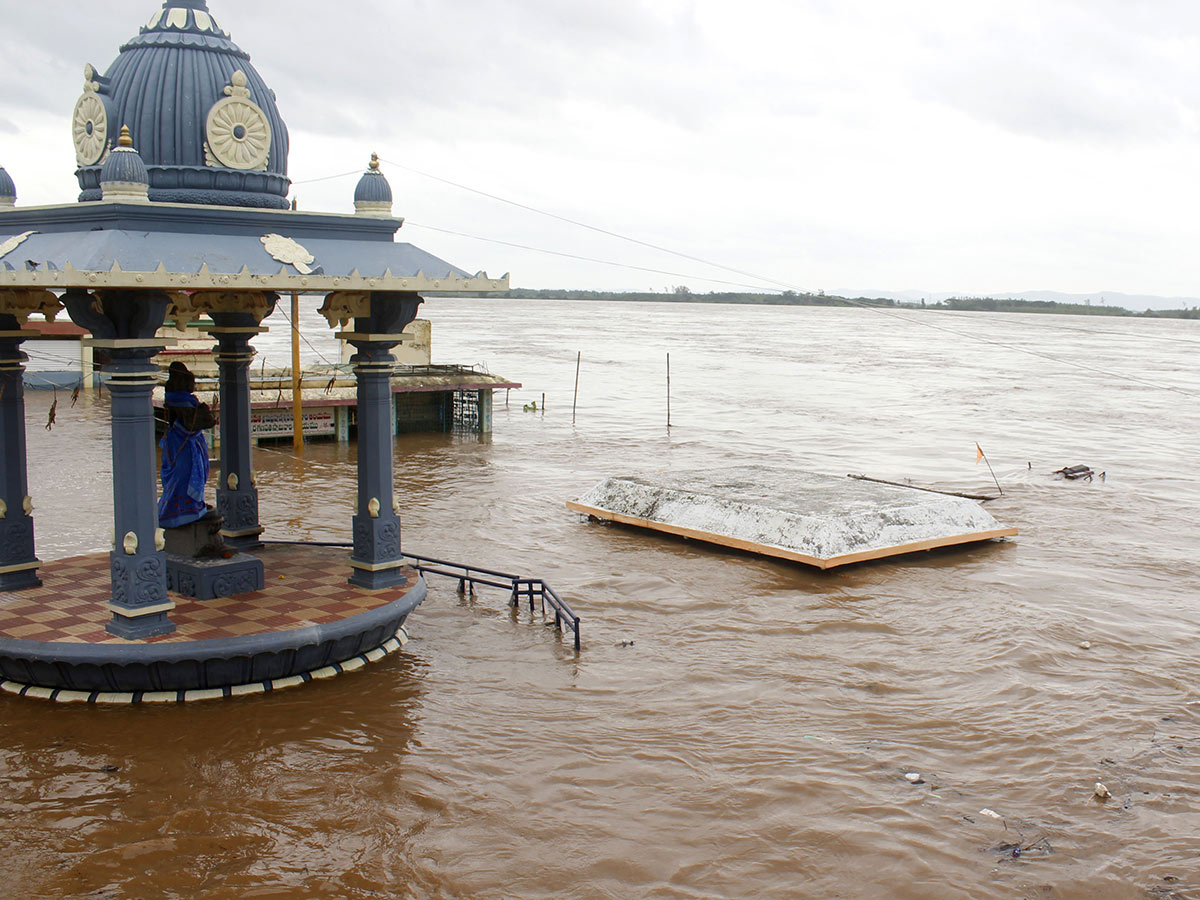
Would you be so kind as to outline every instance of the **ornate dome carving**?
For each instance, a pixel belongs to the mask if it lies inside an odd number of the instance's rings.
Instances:
[[[72,122],[82,200],[101,200],[100,168],[116,142],[115,123],[126,124],[148,172],[151,200],[158,201],[286,209],[290,182],[287,176],[288,131],[277,108],[275,96],[251,64],[249,55],[236,46],[210,13],[204,0],[167,0],[136,36],[120,48],[119,56],[102,76],[86,66],[84,91],[76,106]]]

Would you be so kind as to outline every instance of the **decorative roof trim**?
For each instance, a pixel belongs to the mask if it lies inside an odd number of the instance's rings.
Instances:
[[[283,266],[277,274],[252,274],[246,266],[237,274],[212,273],[205,263],[197,273],[172,273],[161,264],[154,272],[126,272],[116,263],[107,271],[78,270],[68,261],[61,269],[0,271],[0,288],[38,288],[60,290],[71,288],[102,289],[230,290],[318,293],[337,291],[477,293],[508,290],[510,275],[494,278],[483,272],[461,278],[450,272],[443,276],[427,275],[420,271],[414,276],[393,276],[389,269],[381,276],[363,276],[357,270],[342,276],[296,274]]]

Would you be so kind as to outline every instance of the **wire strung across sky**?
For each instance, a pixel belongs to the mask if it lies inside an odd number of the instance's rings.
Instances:
[[[414,222],[406,219],[407,225],[465,238],[572,259],[651,273],[683,278],[700,278],[695,276],[580,255],[550,250],[502,240],[483,237]],[[704,277],[703,280],[713,283],[737,287],[749,288],[759,291],[764,290],[762,286]]]
[[[811,292],[786,282],[712,261],[550,212],[380,157],[381,161],[402,170],[502,203],[597,233],[750,278],[763,283],[778,286],[769,290],[784,290],[807,294]],[[838,298],[846,303],[897,319],[911,325],[928,328],[1014,352],[1021,353],[1102,376],[1200,399],[1196,392],[1081,363],[941,325],[925,318],[918,319],[909,314],[850,298]],[[698,276],[684,276],[636,266],[569,254],[488,238],[473,236],[425,225],[419,227],[467,238],[559,256],[677,277],[690,277],[729,285],[734,283]],[[297,184],[328,180],[359,173],[355,172],[308,180]],[[740,287],[754,287],[749,285],[735,284]]]

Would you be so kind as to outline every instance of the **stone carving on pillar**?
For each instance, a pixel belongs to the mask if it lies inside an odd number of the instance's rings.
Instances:
[[[74,322],[92,333],[91,345],[105,349],[111,359],[103,371],[111,398],[114,510],[114,534],[122,536],[121,545],[110,552],[112,619],[106,627],[110,633],[132,641],[174,632],[175,626],[167,616],[174,605],[167,595],[165,553],[157,545],[157,470],[154,440],[152,389],[158,382],[158,370],[152,359],[170,341],[154,336],[163,321],[170,298],[161,290],[111,290],[92,294],[75,288],[65,292],[61,300]]]
[[[331,328],[338,326],[346,327],[353,318],[370,316],[370,294],[366,292],[334,292],[327,295],[323,304],[317,312],[325,317]]]
[[[52,318],[59,308],[57,299],[46,291],[0,291],[0,510],[0,590],[16,590],[41,586],[37,571],[41,564],[36,555],[31,501],[28,496],[27,463],[23,374],[26,355],[19,349],[22,341],[38,333],[21,328],[31,312],[41,312]]]
[[[357,349],[352,359],[357,382],[358,433],[357,438],[357,501],[352,530],[354,540],[349,583],[369,589],[387,588],[402,582],[401,524],[394,495],[391,375],[396,361],[390,350],[401,342],[403,328],[415,318],[421,299],[416,293],[337,293],[328,295],[321,311],[331,323],[354,321],[354,330],[339,335]]]
[[[0,291],[0,313],[10,315],[14,318],[16,327],[24,328],[30,315],[42,315],[47,322],[53,322],[57,315],[63,308],[57,297],[49,291],[37,289],[10,289]],[[7,328],[7,324],[0,323],[0,327]]]
[[[253,337],[266,330],[261,323],[274,309],[279,296],[272,292],[214,292],[190,294],[187,315],[193,316],[205,311],[215,324],[208,329],[218,344],[214,356],[219,368],[220,390],[220,463],[222,475],[216,490],[217,512],[223,519],[221,533],[226,544],[239,550],[261,547],[258,496],[253,472],[249,368],[256,351],[249,344]]]

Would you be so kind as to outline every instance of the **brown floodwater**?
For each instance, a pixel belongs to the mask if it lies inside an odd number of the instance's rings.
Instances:
[[[268,696],[167,707],[82,708],[0,696],[0,895],[17,898],[735,898],[1200,898],[1200,539],[1200,477],[1194,443],[1200,435],[1200,323],[1065,317],[701,305],[431,300],[435,362],[480,363],[526,386],[497,404],[493,436],[409,435],[394,445],[407,550],[544,577],[584,616],[583,652],[493,590],[465,599],[439,579],[407,625],[414,638],[404,651],[356,673]],[[974,455],[979,441],[1005,491],[990,512],[1022,531],[1014,540],[824,572],[585,520],[563,506],[606,474],[762,462],[837,475],[859,473],[952,489],[986,489],[992,478]],[[54,431],[44,430],[50,395],[28,395],[31,482],[42,559],[105,549],[112,537],[106,404],[60,397]],[[268,538],[347,539],[354,488],[353,448],[320,443],[298,460],[284,444],[255,453]],[[1048,473],[1070,463],[1090,463],[1106,481],[1064,483]],[[268,364],[287,365],[286,335],[262,339]],[[666,429],[665,356],[671,353],[671,430]],[[577,351],[583,356],[575,424],[571,411]],[[1112,791],[1107,803],[1092,798],[1097,781]]]

